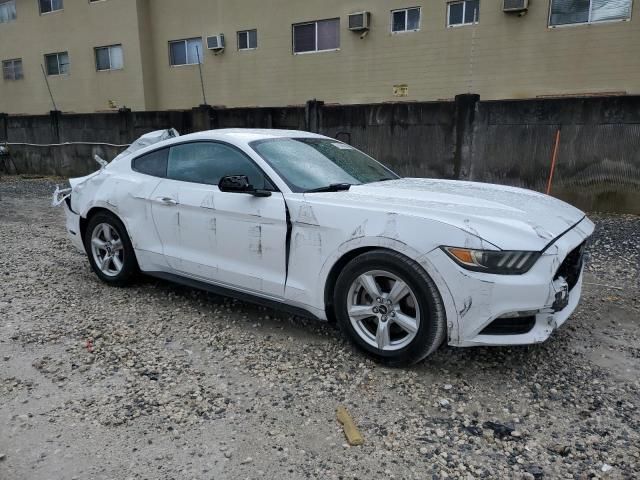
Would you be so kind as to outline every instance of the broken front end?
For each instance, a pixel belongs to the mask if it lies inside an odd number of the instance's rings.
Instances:
[[[515,275],[493,274],[466,269],[456,263],[440,248],[427,255],[429,260],[445,279],[457,312],[457,321],[449,321],[449,344],[456,346],[499,345],[521,345],[543,342],[559,327],[565,322],[578,305],[582,287],[586,243],[594,228],[594,224],[585,217],[582,221],[553,241],[541,252],[535,262],[526,273]]]

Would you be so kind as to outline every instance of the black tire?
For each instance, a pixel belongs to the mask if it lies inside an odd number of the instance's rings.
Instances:
[[[378,360],[390,366],[404,366],[416,363],[433,353],[446,339],[446,314],[440,294],[434,282],[419,264],[403,255],[396,252],[381,249],[371,251],[358,256],[349,262],[338,276],[333,294],[335,313],[339,326],[359,348]],[[353,326],[348,313],[348,298],[351,287],[361,275],[374,270],[383,270],[391,273],[403,281],[411,290],[419,306],[419,314],[416,310],[416,317],[420,319],[415,337],[405,346],[397,350],[387,351],[372,345],[363,339]]]
[[[113,214],[106,212],[100,212],[90,217],[84,236],[84,243],[91,267],[97,276],[104,282],[110,285],[118,287],[123,287],[129,285],[134,279],[139,270],[134,250],[124,224]],[[123,253],[122,267],[119,273],[115,275],[106,275],[97,264],[92,251],[92,235],[95,229],[102,224],[108,224],[117,232],[118,238],[122,241]]]

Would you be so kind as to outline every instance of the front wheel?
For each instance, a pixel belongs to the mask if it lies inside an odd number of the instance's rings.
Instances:
[[[133,247],[122,222],[111,213],[101,212],[91,217],[86,229],[84,242],[91,266],[98,277],[107,284],[118,286],[123,286],[129,283],[137,271],[137,263]]]
[[[343,269],[337,280],[334,293],[334,304],[339,325],[362,350],[392,366],[406,365],[416,363],[435,351],[446,338],[446,318],[441,298],[433,281],[416,262],[398,253],[384,250],[375,250],[356,257]]]

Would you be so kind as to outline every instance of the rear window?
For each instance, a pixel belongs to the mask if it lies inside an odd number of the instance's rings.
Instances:
[[[132,166],[133,170],[141,173],[158,177],[166,177],[167,173],[168,155],[169,150],[165,148],[141,156],[134,159]]]

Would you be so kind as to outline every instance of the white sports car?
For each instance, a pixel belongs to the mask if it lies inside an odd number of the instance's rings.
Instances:
[[[299,131],[230,129],[175,136],[169,131],[149,134],[96,173],[69,181],[72,187],[55,198],[66,207],[67,229],[73,243],[86,254],[96,275],[107,284],[124,286],[137,272],[337,322],[357,346],[377,358],[396,365],[418,362],[446,342],[455,346],[531,344],[544,341],[576,309],[581,290],[585,243],[595,227],[582,211],[552,197],[519,188],[449,180],[402,178],[364,153],[334,139]]]

